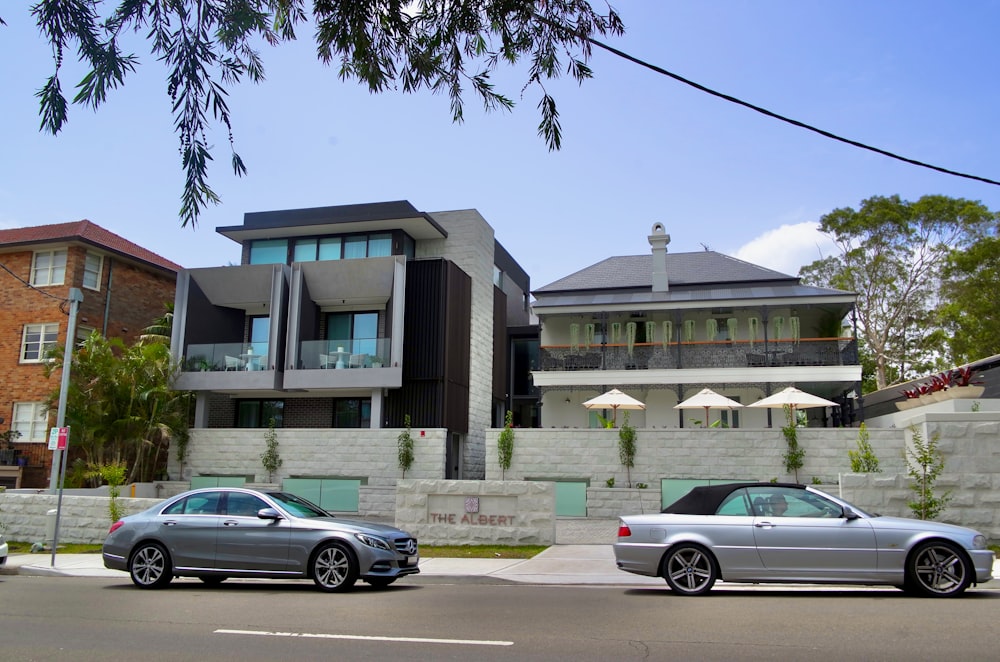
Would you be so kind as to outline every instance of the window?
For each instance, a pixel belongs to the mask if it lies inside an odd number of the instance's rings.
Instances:
[[[50,251],[41,251],[34,253],[31,275],[31,285],[38,286],[60,285],[64,284],[67,255],[67,249]]]
[[[87,251],[85,260],[83,280],[82,284],[84,288],[96,290],[100,290],[100,280],[104,256]]]
[[[250,264],[286,264],[288,257],[287,253],[288,249],[287,244],[287,240],[257,240],[252,242],[250,249]]]
[[[44,403],[14,403],[12,429],[17,430],[21,435],[18,441],[45,442],[48,423],[46,411]]]
[[[378,354],[378,312],[360,312],[358,313],[332,313],[327,316],[327,338],[330,348],[340,351],[340,347],[349,348],[352,354],[367,354],[373,356]]]
[[[250,337],[248,363],[247,368],[255,370],[262,369],[267,369],[269,361],[268,357],[270,320],[268,316],[251,317],[250,326]]]
[[[269,507],[264,501],[251,494],[236,492],[230,492],[227,497],[226,514],[230,516],[239,516],[256,517],[258,512],[262,509]]]
[[[494,265],[493,270],[493,284],[497,287],[502,289],[504,285],[504,273],[498,266]]]
[[[280,400],[240,400],[237,404],[237,415],[236,428],[265,428],[270,426],[270,419],[274,419],[276,428],[283,428],[283,410],[284,402]]]
[[[293,254],[292,258],[293,262],[303,262],[314,261],[317,259],[316,254],[316,239],[305,239],[295,241],[293,249]]]
[[[57,343],[58,324],[29,324],[24,326],[21,355],[21,362],[41,362],[45,357],[45,353]]]
[[[83,344],[91,335],[96,330],[92,327],[84,326],[77,326],[75,335],[76,339],[75,348],[80,348]]]
[[[333,428],[370,428],[371,402],[370,398],[346,398],[334,400],[334,413]]]
[[[223,514],[221,508],[222,496],[222,492],[204,492],[184,498],[172,504],[162,511],[162,515],[188,515],[199,514],[216,515]]]
[[[379,257],[390,256],[392,247],[391,236],[389,233],[371,234],[368,240],[368,257]]]

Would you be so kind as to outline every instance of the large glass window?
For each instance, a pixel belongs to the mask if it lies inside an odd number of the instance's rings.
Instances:
[[[34,254],[31,275],[31,284],[37,286],[60,285],[64,284],[67,255],[67,249],[48,251],[39,251]]]
[[[237,404],[237,415],[236,428],[265,428],[270,426],[270,419],[274,419],[276,428],[283,428],[283,412],[284,402],[280,400],[240,400]]]
[[[334,413],[333,428],[369,428],[371,424],[371,400],[367,398],[344,398],[334,400]]]
[[[377,354],[378,327],[378,312],[359,312],[357,313],[331,313],[327,319],[327,339],[330,343],[330,347],[340,350],[341,347],[348,348],[352,354],[364,354],[373,355]]]
[[[270,317],[264,316],[251,318],[250,327],[250,337],[249,350],[247,353],[248,369],[266,369],[268,360]]]
[[[352,237],[347,237],[344,242],[344,258],[347,259],[367,258],[367,236],[354,236]]]
[[[368,257],[381,257],[391,255],[392,242],[391,241],[391,234],[387,233],[371,234],[368,240]]]
[[[96,290],[100,290],[100,279],[103,262],[103,256],[88,251],[86,255],[82,285],[85,288]]]
[[[46,441],[46,432],[48,423],[45,404],[41,402],[23,402],[21,403],[14,403],[12,429],[20,432],[19,441],[40,442]]]
[[[304,239],[302,240],[296,240],[294,244],[292,258],[293,262],[302,262],[315,261],[317,258],[317,239]]]
[[[39,362],[44,360],[46,351],[57,343],[58,324],[29,324],[24,326],[21,354],[21,362]]]
[[[337,260],[341,259],[341,237],[328,237],[319,240],[319,260]]]
[[[283,239],[277,240],[256,240],[252,242],[250,250],[250,264],[286,264],[288,259],[287,251],[288,251],[287,241]]]

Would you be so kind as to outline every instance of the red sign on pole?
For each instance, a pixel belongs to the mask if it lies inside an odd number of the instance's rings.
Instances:
[[[50,428],[49,441],[48,446],[49,450],[66,450],[68,446],[69,434],[70,427]]]

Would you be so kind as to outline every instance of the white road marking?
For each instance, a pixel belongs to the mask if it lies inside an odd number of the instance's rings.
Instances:
[[[432,638],[398,637],[331,634],[258,631],[222,629],[213,631],[218,634],[233,634],[258,636],[312,638],[369,641],[396,642],[403,643],[424,643],[462,645],[493,646],[511,646],[514,642],[508,641],[474,640]]]

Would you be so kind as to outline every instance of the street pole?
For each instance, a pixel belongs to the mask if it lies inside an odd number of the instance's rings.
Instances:
[[[56,428],[64,427],[71,366],[75,341],[75,333],[76,323],[79,307],[83,300],[82,290],[78,288],[70,288],[69,293],[70,309],[69,313],[63,361],[60,391],[57,413]],[[50,493],[54,493],[58,486],[58,495],[55,526],[53,535],[51,560],[50,565],[54,567],[57,547],[63,492],[63,484],[65,473],[65,457],[68,451],[68,438],[66,448],[62,449],[57,447],[54,451],[52,468],[50,476]]]
[[[56,427],[60,428],[64,426],[71,366],[75,341],[75,329],[79,305],[83,300],[82,290],[78,288],[70,288],[69,293],[70,308],[64,352],[59,400],[57,412]],[[65,451],[57,448],[54,452],[50,478],[49,492],[54,495],[60,484],[59,478]]]

